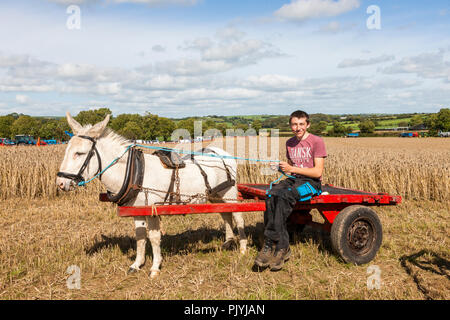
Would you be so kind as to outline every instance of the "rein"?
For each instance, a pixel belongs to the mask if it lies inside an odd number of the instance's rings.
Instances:
[[[92,137],[80,135],[79,138],[87,139],[93,142],[91,149],[82,166],[77,174],[62,172],[58,172],[57,176],[69,179],[75,182],[79,186],[83,186],[92,181],[98,177],[101,179],[102,174],[124,156],[128,152],[130,152],[128,157],[126,175],[129,174],[129,168],[131,161],[133,152],[135,147],[167,151],[178,153],[185,153],[190,154],[193,159],[193,155],[199,155],[219,158],[224,159],[231,159],[261,162],[280,162],[280,160],[253,159],[223,155],[200,152],[186,151],[163,147],[148,146],[137,144],[132,144],[127,147],[121,155],[117,157],[107,166],[102,170],[100,155],[96,147],[96,140]],[[131,178],[126,176],[120,192],[116,195],[108,193],[108,198],[113,202],[122,203],[135,193],[141,191],[145,191],[146,195],[146,203],[147,201],[147,191],[154,191],[163,192],[165,191],[149,188],[145,188],[138,184],[138,185],[127,182]],[[82,175],[94,154],[96,153],[99,165],[97,172],[91,179],[85,180]],[[278,171],[282,173],[281,176],[270,184],[270,188],[266,191],[266,195],[272,189],[272,185],[280,180],[284,176],[294,179],[296,178],[287,174],[278,167]],[[186,195],[190,198],[195,198],[202,197],[211,199],[215,198],[211,192],[212,188],[207,188],[211,191],[205,195],[198,194],[196,195]],[[140,183],[142,183],[143,173],[143,166],[141,165],[137,171],[133,171],[132,175],[136,172],[140,171],[140,178],[134,178],[141,180]],[[170,191],[166,194],[176,194],[177,197],[181,196],[180,192],[175,193]],[[227,171],[228,180],[224,183],[230,183],[230,178],[228,170]],[[142,152],[140,152],[140,156],[142,157]],[[227,200],[220,198],[216,198],[222,200]],[[208,186],[207,179],[205,182]],[[232,180],[234,186],[234,180]]]

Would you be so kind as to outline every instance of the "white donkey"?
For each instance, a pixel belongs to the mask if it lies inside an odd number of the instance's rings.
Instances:
[[[106,127],[110,118],[108,114],[103,121],[93,125],[82,126],[67,113],[67,120],[74,133],[67,146],[64,159],[60,167],[60,172],[65,172],[65,177],[57,176],[56,183],[59,188],[65,191],[73,190],[76,186],[77,176],[85,180],[94,177],[99,168],[104,168],[125,151],[132,143]],[[161,235],[160,218],[156,216],[134,217],[137,245],[137,253],[135,261],[130,267],[129,273],[138,271],[145,261],[145,252],[147,233],[152,245],[153,255],[153,262],[150,275],[153,278],[159,275],[162,260],[160,245]],[[145,172],[142,186],[159,190],[168,190],[171,180],[172,170],[164,168],[159,158],[155,155],[145,154]],[[180,194],[191,194],[204,193],[206,189],[204,179],[197,165],[191,159],[185,159],[186,167],[179,170]],[[207,175],[209,183],[212,188],[228,179],[226,173],[222,159],[199,155],[194,158],[200,164]],[[234,240],[233,225],[233,217],[237,226],[239,237],[240,253],[246,253],[247,240],[244,230],[244,222],[241,211],[232,213],[220,213],[225,223],[225,246]],[[119,192],[125,176],[127,157],[126,155],[102,174],[101,181],[110,192],[115,193]],[[237,185],[218,193],[218,196],[228,199],[237,199],[238,194]],[[148,197],[148,205],[164,200],[165,194],[160,192],[149,192]],[[234,180],[236,180],[237,165],[234,159],[224,159]],[[145,205],[145,192],[140,192],[132,205],[139,206]],[[214,147],[207,147],[218,154],[230,156],[224,150]],[[93,151],[94,142],[97,155],[88,156]],[[232,200],[224,200],[228,202],[237,202]]]

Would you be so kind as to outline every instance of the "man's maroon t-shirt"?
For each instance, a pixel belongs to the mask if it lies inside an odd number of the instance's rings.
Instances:
[[[323,158],[327,157],[327,154],[324,142],[322,138],[310,133],[304,140],[298,140],[295,136],[286,141],[286,155],[288,159],[290,159],[294,166],[304,168],[314,168],[314,158]]]

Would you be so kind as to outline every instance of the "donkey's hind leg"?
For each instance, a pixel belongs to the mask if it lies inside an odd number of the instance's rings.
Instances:
[[[220,213],[223,220],[224,220],[225,224],[225,241],[222,245],[222,249],[225,250],[232,250],[236,245],[233,229],[233,221],[231,213]]]
[[[137,252],[135,262],[129,267],[128,274],[134,273],[140,270],[140,268],[145,262],[145,249],[146,245],[147,227],[147,223],[145,217],[136,217],[134,218],[137,248]]]

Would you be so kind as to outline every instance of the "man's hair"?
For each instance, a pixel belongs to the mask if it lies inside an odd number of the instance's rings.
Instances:
[[[289,122],[290,125],[292,118],[306,118],[306,121],[309,125],[310,121],[309,118],[309,114],[303,111],[299,110],[295,111],[290,115]]]

